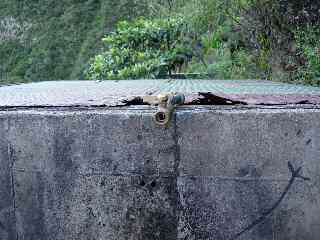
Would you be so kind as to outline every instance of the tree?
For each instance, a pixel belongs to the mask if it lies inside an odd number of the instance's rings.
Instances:
[[[140,18],[131,22],[123,21],[119,23],[116,31],[105,37],[103,41],[106,45],[106,51],[96,56],[91,64],[87,74],[90,79],[120,79],[157,78],[166,75],[170,75],[174,72],[179,72],[184,64],[191,60],[193,55],[192,51],[191,42],[188,35],[189,31],[183,17],[174,18],[150,20]]]

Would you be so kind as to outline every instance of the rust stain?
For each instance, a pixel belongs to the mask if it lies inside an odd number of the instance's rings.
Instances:
[[[299,104],[320,104],[320,96],[316,95],[299,95],[295,94],[279,95],[268,95],[246,94],[239,94],[211,93],[209,92],[207,93],[190,94],[186,95],[186,105],[236,105],[240,104],[245,105],[276,105]]]

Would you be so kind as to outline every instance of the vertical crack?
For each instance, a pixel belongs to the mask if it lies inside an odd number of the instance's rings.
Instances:
[[[14,227],[15,239],[18,240],[19,238],[17,228],[17,223],[16,204],[16,197],[14,173],[14,165],[13,150],[12,146],[9,140],[7,140],[8,142],[8,156],[10,167],[10,174],[11,180],[10,178],[11,186],[11,190],[12,206],[14,220],[13,218],[14,225]],[[9,132],[10,127],[10,123],[8,119],[8,122],[7,137]]]
[[[179,172],[180,158],[180,148],[178,140],[177,123],[177,114],[175,111],[173,118],[174,135],[173,135],[175,146],[175,159],[174,170],[174,174],[176,178],[179,176]]]
[[[180,214],[182,210],[182,206],[180,198],[178,183],[179,172],[180,160],[180,150],[177,127],[177,112],[174,112],[172,121],[173,121],[174,134],[173,136],[175,145],[174,156],[174,181],[175,187],[174,185],[175,191],[176,204],[175,213],[177,224],[176,235],[176,239],[178,239],[179,233]]]
[[[190,224],[190,217],[188,214],[188,208],[184,206],[181,197],[178,184],[178,179],[180,175],[179,170],[181,159],[181,151],[179,141],[178,123],[177,120],[177,111],[175,111],[173,117],[172,121],[173,121],[174,132],[175,152],[175,164],[174,168],[175,172],[176,196],[177,201],[176,206],[176,214],[178,223],[177,226],[177,235],[176,239],[179,240],[194,240],[195,238],[195,232],[193,228]]]

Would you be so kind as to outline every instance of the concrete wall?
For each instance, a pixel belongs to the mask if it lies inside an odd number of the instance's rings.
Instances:
[[[141,107],[109,110],[28,110],[4,111],[0,113],[0,181],[0,239],[39,240],[154,240],[212,239],[230,240],[267,211],[278,200],[285,189],[291,176],[287,163],[291,161],[295,168],[302,167],[302,175],[312,178],[310,182],[296,179],[280,204],[265,221],[242,234],[238,239],[253,240],[304,240],[319,240],[320,233],[320,109],[288,109],[186,108],[178,111],[169,129],[158,128],[152,121],[153,109]]]

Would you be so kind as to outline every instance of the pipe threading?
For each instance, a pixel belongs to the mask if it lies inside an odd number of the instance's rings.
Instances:
[[[154,119],[157,125],[162,126],[168,126],[168,125],[170,122],[172,114],[175,109],[177,105],[181,105],[184,104],[185,100],[185,96],[182,94],[169,94],[164,97],[165,96],[161,96],[161,99],[164,101],[160,101],[159,106],[159,108],[157,112],[154,116]]]

